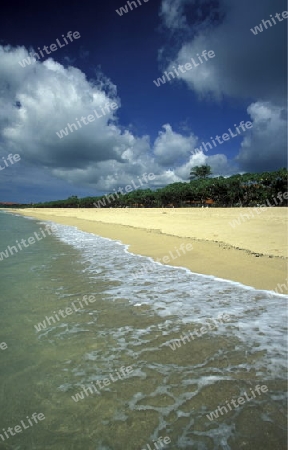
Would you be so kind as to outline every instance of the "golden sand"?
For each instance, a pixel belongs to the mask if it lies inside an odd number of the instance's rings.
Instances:
[[[75,226],[82,230],[113,239],[119,240],[128,245],[131,252],[156,258],[167,256],[180,248],[181,243],[193,245],[193,249],[170,261],[171,265],[186,267],[195,272],[232,280],[260,289],[275,290],[279,282],[287,285],[287,208],[270,207],[265,210],[256,212],[256,208],[179,208],[139,209],[134,208],[104,209],[29,209],[12,211],[28,216],[63,224]],[[239,224],[233,227],[231,223],[236,219],[240,219]],[[244,217],[245,212],[251,217]]]

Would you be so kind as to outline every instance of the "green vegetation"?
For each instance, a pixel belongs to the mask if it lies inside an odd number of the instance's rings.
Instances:
[[[256,173],[252,174],[248,173],[241,175],[237,174],[230,177],[225,178],[221,176],[212,178],[210,166],[201,166],[192,168],[190,176],[190,182],[177,182],[155,191],[148,189],[138,190],[122,195],[119,192],[117,197],[115,193],[104,196],[92,197],[87,197],[80,199],[76,196],[69,197],[68,199],[35,204],[32,206],[42,208],[95,208],[97,204],[101,207],[147,207],[151,208],[168,207],[187,207],[208,205],[215,207],[237,207],[241,206],[246,207],[264,203],[268,200],[273,204],[273,197],[277,198],[277,194],[287,192],[287,169],[284,168],[274,172]],[[278,206],[288,206],[287,198],[282,201],[278,200]],[[103,203],[98,204],[99,200]]]
[[[194,180],[192,179],[197,179],[202,178],[204,179],[211,175],[212,175],[211,167],[210,166],[206,164],[207,165],[197,166],[193,167],[190,172],[190,181]]]

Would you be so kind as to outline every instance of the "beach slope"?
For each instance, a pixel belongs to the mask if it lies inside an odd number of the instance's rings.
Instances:
[[[78,227],[81,230],[120,241],[128,245],[131,252],[151,257],[161,262],[188,268],[192,271],[235,281],[260,289],[276,290],[280,293],[287,294],[287,208],[276,207],[256,212],[256,208],[185,208],[181,209],[167,208],[151,209],[147,208],[67,209],[24,209],[9,211],[35,218]],[[185,246],[190,243],[194,249],[184,252],[179,250],[182,243]],[[285,285],[279,290],[279,283]]]

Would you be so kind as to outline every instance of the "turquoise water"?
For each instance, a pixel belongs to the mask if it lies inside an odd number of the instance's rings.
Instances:
[[[129,253],[124,245],[80,231],[73,227],[57,225],[56,232],[0,260],[1,288],[0,344],[6,342],[7,348],[0,351],[0,449],[26,450],[36,449],[135,450],[160,448],[204,450],[225,449],[273,450],[286,448],[286,394],[287,328],[286,307],[287,297],[247,288],[239,284],[195,274],[183,269],[153,264],[153,270],[141,271],[142,266],[152,260]],[[45,229],[45,223],[0,212],[0,254],[10,246]],[[230,401],[246,394],[249,399],[235,409]],[[207,416],[224,404],[228,408],[212,420]],[[32,413],[42,413],[46,419],[35,422]],[[171,442],[163,448],[158,439],[168,437]],[[255,393],[256,385],[268,387],[265,392]],[[20,425],[23,432],[16,433],[14,427]],[[204,326],[207,331],[202,334],[198,331]],[[14,436],[7,430],[14,429]]]

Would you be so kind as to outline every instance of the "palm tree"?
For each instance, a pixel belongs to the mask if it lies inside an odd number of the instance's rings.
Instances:
[[[197,166],[193,167],[190,172],[190,182],[194,179],[205,179],[209,176],[212,175],[212,171],[210,166],[206,164],[207,165]]]

